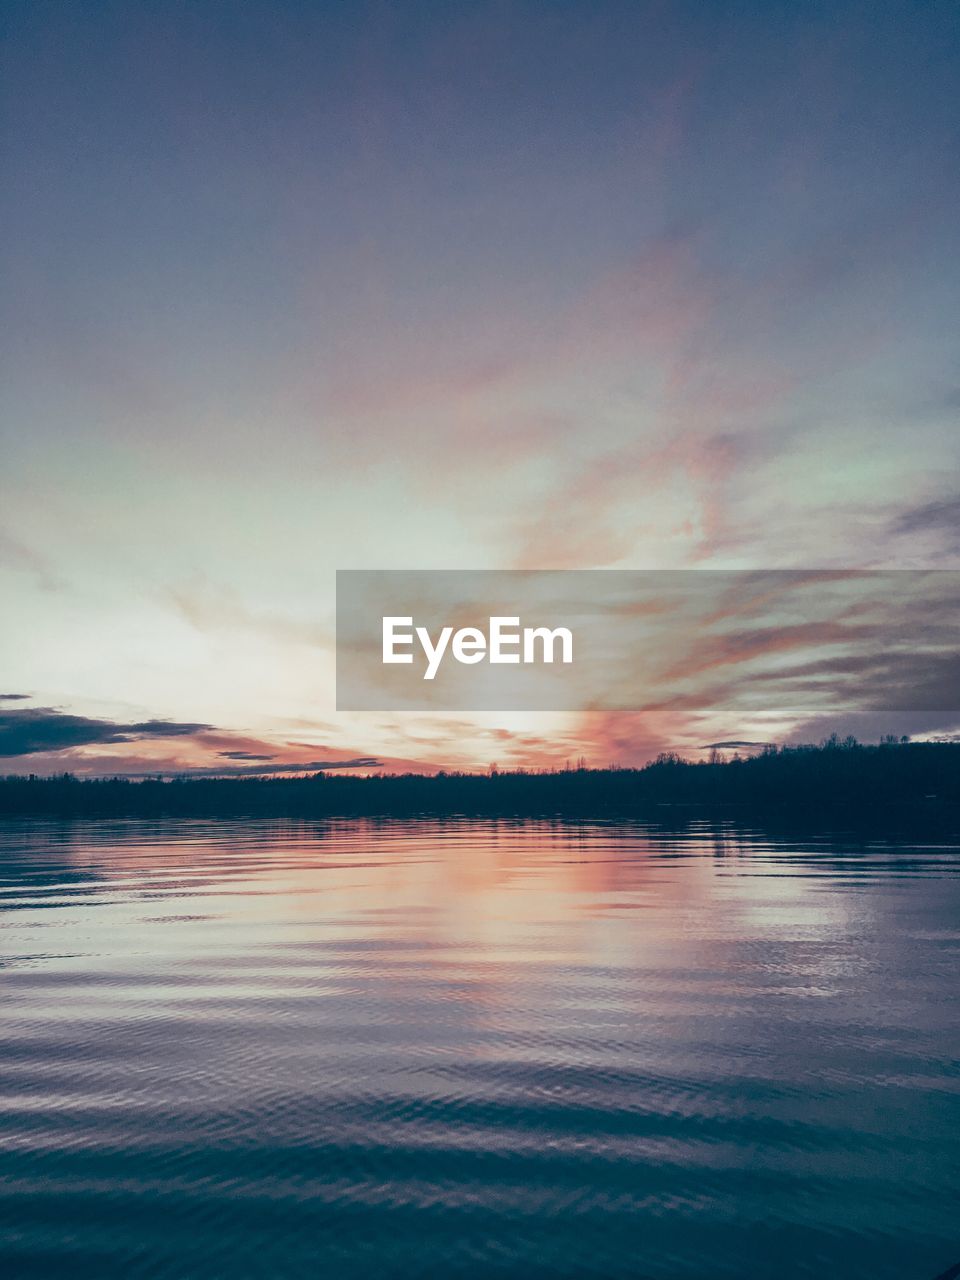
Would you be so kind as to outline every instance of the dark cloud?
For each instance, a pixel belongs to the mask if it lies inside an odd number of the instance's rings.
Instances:
[[[900,513],[892,523],[892,532],[896,535],[906,535],[930,533],[941,535],[945,541],[945,549],[952,553],[960,553],[960,497],[949,497],[943,499],[931,501]]]
[[[0,758],[48,755],[58,757],[61,768],[65,754],[77,748],[151,740],[193,737],[198,745],[210,748],[210,735],[219,733],[209,724],[154,719],[129,723],[69,714],[52,707],[0,710]],[[149,759],[130,760],[126,769],[118,760],[109,760],[108,772],[132,777],[155,776],[182,776],[215,777],[277,775],[379,767],[381,762],[375,757],[355,756],[345,759],[315,759],[282,763],[273,754],[237,747],[216,752],[226,763],[186,767],[168,759],[148,769]],[[88,769],[91,762],[89,753],[79,763]],[[260,745],[248,739],[248,746]],[[216,745],[224,744],[225,734]]]
[[[838,706],[865,711],[960,712],[960,654],[903,650],[884,654],[875,653],[823,659],[769,672],[746,673],[741,680],[744,685],[771,686],[771,697],[781,704],[796,705],[796,699],[822,700],[827,696]]]
[[[773,743],[761,741],[741,740],[727,740],[704,744],[699,750],[716,749],[755,748],[764,748],[775,745]]]
[[[130,774],[125,776],[143,776],[154,777],[158,775],[197,778],[243,777],[322,772],[333,770],[374,768],[381,766],[382,761],[373,757],[356,757],[342,760],[319,760],[270,764],[228,765],[173,770],[169,769],[154,769],[141,774]]]
[[[209,725],[155,720],[129,724],[68,714],[52,708],[31,708],[0,712],[0,757],[24,756],[42,752],[55,752],[92,744],[120,743],[151,738],[182,737],[210,729]]]
[[[31,695],[19,693],[2,693],[0,696],[0,701],[15,701],[28,700]]]
[[[122,736],[120,740],[131,740],[137,738],[154,738],[179,737],[201,732],[213,730],[213,726],[200,723],[179,723],[154,719],[125,726],[118,726]]]

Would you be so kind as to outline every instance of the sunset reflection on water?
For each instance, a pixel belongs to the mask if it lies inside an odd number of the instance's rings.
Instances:
[[[337,821],[293,824],[279,822],[6,824],[0,835],[4,1033],[1,1064],[0,1261],[15,1276],[299,1275],[320,1265],[340,1276],[438,1274],[689,1277],[822,1275],[931,1279],[955,1254],[958,1011],[951,1001],[960,937],[960,853],[952,840],[890,844],[820,833],[799,838],[691,821],[658,825]]]

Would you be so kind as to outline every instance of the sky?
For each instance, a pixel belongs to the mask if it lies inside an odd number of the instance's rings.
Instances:
[[[0,773],[271,770],[320,767],[455,768],[643,760],[717,739],[807,740],[825,731],[949,733],[960,723],[949,709],[879,718],[850,707],[813,721],[769,709],[761,725],[730,706],[624,712],[421,714],[335,711],[334,588],[336,569],[960,569],[960,128],[960,13],[954,3],[454,3],[3,3],[2,16],[0,516]]]

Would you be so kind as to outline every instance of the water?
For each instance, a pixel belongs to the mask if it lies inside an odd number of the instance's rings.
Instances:
[[[0,1272],[6,1277],[635,1277],[651,1280],[812,1277],[929,1280],[960,1259],[957,958],[960,953],[960,850],[951,839],[874,844],[851,836],[786,837],[692,823],[677,831],[632,825],[341,823],[68,823],[0,826],[0,981],[4,998],[0,1060]]]

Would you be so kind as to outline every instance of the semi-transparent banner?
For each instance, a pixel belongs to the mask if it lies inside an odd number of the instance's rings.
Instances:
[[[337,576],[337,705],[339,710],[502,711],[643,710],[669,708],[825,713],[843,710],[956,710],[960,704],[960,570],[728,571],[660,571],[340,571]]]

